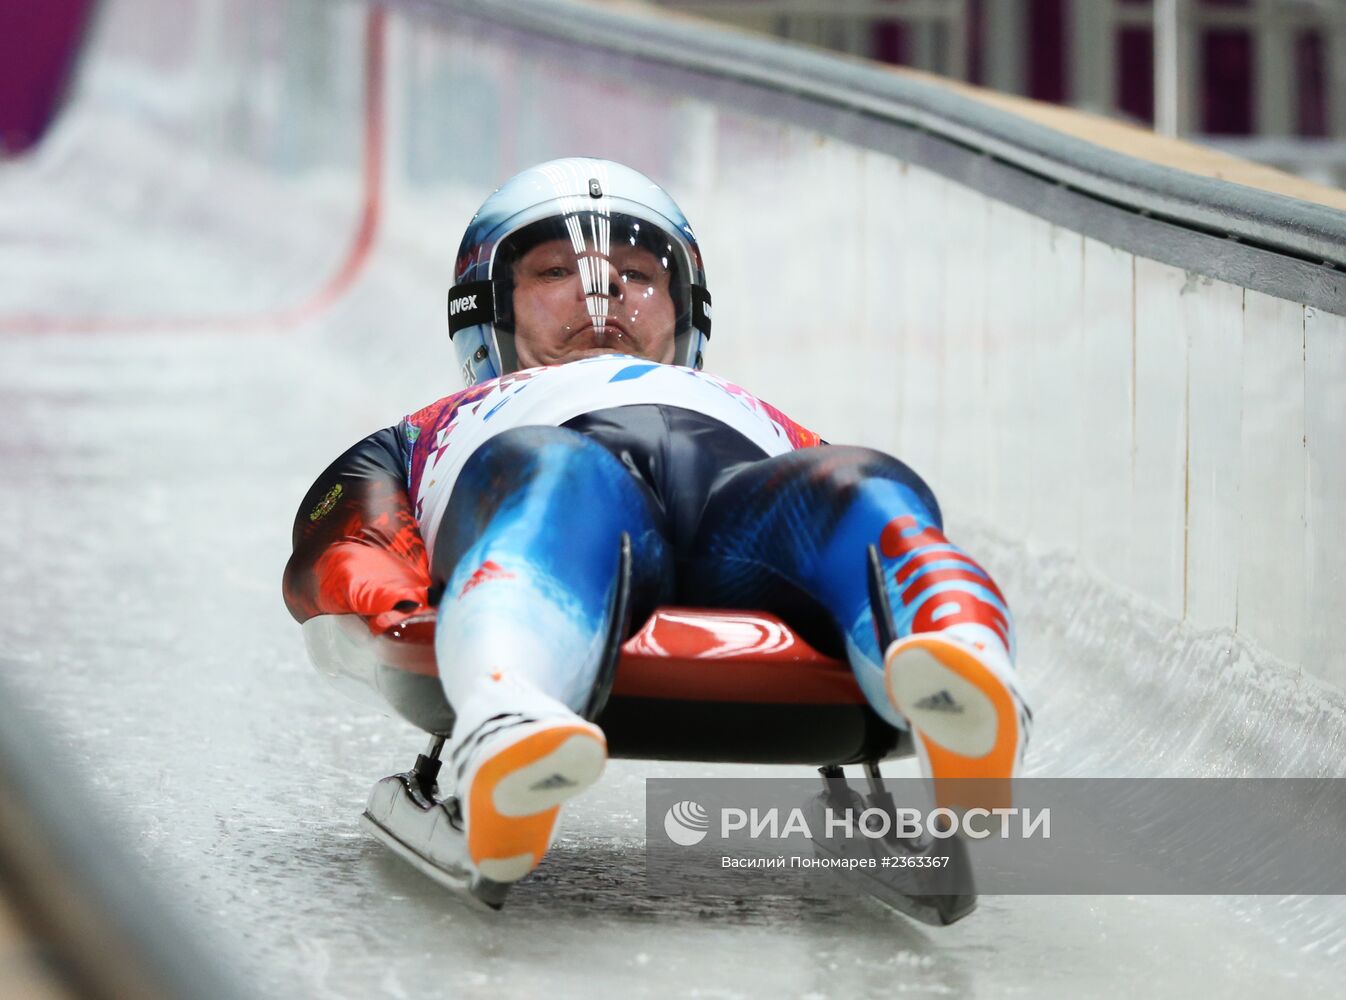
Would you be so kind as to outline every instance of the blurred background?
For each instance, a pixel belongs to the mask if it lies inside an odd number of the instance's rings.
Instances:
[[[1346,185],[1346,5],[1335,0],[649,0],[653,5],[880,62],[904,66],[1013,94],[1143,124],[1328,184]],[[0,0],[0,139],[10,156],[36,143],[60,101],[97,0]]]
[[[1136,122],[1339,187],[1346,182],[1346,5],[1336,0],[654,0],[658,5],[857,56],[918,69],[997,90]]]

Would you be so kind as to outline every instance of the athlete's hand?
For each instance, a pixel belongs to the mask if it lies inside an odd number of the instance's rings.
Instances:
[[[323,614],[358,614],[374,620],[392,614],[399,620],[428,604],[429,577],[426,566],[405,559],[381,547],[353,541],[347,541],[328,546],[315,567],[318,584],[317,607]]]

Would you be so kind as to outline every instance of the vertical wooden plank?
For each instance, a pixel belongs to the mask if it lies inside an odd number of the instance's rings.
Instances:
[[[1083,236],[1051,225],[1034,246],[1034,282],[1029,291],[1033,299],[1036,336],[1032,398],[1033,425],[1031,536],[1035,548],[1078,554],[1080,546],[1081,482],[1079,462],[1082,446],[1081,409],[1084,405],[1084,384],[1080,377],[1086,317],[1082,310],[1083,287]]]
[[[983,342],[986,318],[986,238],[987,200],[980,193],[950,182],[946,185],[945,214],[948,235],[941,296],[946,304],[941,392],[940,451],[942,458],[941,502],[946,509],[964,510],[986,488],[985,443],[988,407],[983,388],[986,361]]]
[[[1013,318],[1008,328],[1011,339],[1000,361],[1004,368],[1002,386],[1005,391],[1003,411],[996,415],[997,424],[1003,431],[999,453],[999,484],[1013,516],[1005,524],[1023,541],[1042,541],[1034,536],[1035,512],[1044,501],[1041,488],[1041,456],[1048,447],[1045,440],[1047,414],[1042,396],[1046,379],[1042,366],[1044,331],[1040,286],[1051,281],[1048,270],[1051,225],[1038,217],[1020,213],[1016,218],[1017,233],[1010,243],[1017,251],[1016,269],[1020,275],[1017,287],[1017,300],[1008,311]]]
[[[1110,114],[1116,106],[1116,38],[1115,11],[1112,3],[1104,3],[1097,0],[1072,0],[1068,16],[1070,43],[1068,50],[1068,88],[1072,105],[1097,113]]]
[[[1305,617],[1305,579],[1304,532],[1306,467],[1304,405],[1304,306],[1248,290],[1245,296],[1242,439],[1241,536],[1237,628],[1271,653],[1297,665],[1302,660]]]
[[[1082,451],[1079,456],[1083,513],[1081,524],[1081,547],[1084,564],[1113,582],[1125,585],[1129,576],[1128,559],[1132,518],[1132,492],[1133,258],[1129,254],[1088,238],[1084,240],[1083,283],[1083,361],[1081,376],[1084,405],[1082,409]]]
[[[978,206],[981,248],[978,264],[979,272],[975,277],[981,300],[980,321],[978,327],[970,332],[970,348],[975,357],[964,376],[964,393],[971,398],[971,434],[967,442],[967,461],[971,474],[971,492],[956,499],[957,509],[970,512],[989,523],[996,457],[995,421],[997,416],[990,390],[993,361],[991,349],[994,328],[998,323],[996,272],[995,262],[998,252],[992,227],[995,202],[983,196]]]
[[[986,64],[986,84],[998,91],[1019,94],[1027,93],[1028,13],[1026,0],[999,0],[985,6],[986,25],[984,57]]]
[[[1305,669],[1339,687],[1346,688],[1346,650],[1340,633],[1346,587],[1346,397],[1346,318],[1310,308],[1305,312],[1305,429],[1308,464],[1306,534],[1307,589]]]
[[[942,487],[942,465],[938,447],[944,322],[943,273],[945,265],[944,248],[948,228],[943,216],[944,190],[947,180],[923,169],[911,166],[907,173],[906,209],[909,246],[904,258],[904,281],[906,292],[901,303],[906,333],[902,365],[903,420],[900,457],[928,482],[938,496]]]
[[[1158,603],[1174,621],[1183,619],[1185,594],[1185,556],[1187,429],[1187,338],[1180,301],[1184,293],[1198,294],[1199,282],[1188,288],[1189,277],[1183,270],[1138,257],[1135,270],[1135,390],[1133,457],[1133,502],[1131,526],[1129,580],[1133,589]]]
[[[1329,134],[1334,137],[1346,137],[1346,98],[1341,97],[1346,93],[1346,12],[1339,6],[1330,12],[1327,22],[1328,46],[1328,94],[1333,95],[1329,99]]]
[[[797,383],[791,390],[799,396],[791,405],[840,441],[852,439],[859,419],[845,379],[852,371],[853,359],[849,352],[850,331],[859,327],[861,274],[858,241],[861,212],[839,213],[816,195],[822,190],[859,190],[861,173],[856,148],[820,134],[794,129],[791,138],[797,152],[784,201],[778,204],[773,222],[777,257],[787,255],[786,247],[799,246],[798,233],[818,234],[813,251],[797,255],[803,259],[792,269],[789,314],[780,321],[790,324],[794,350],[775,359],[781,384]],[[799,359],[808,356],[818,358],[805,381],[811,391],[799,389]],[[772,333],[768,330],[763,340],[755,331],[756,351],[771,354]],[[753,290],[754,296],[775,294],[759,276]],[[833,342],[838,349],[815,352],[819,342]],[[819,288],[832,284],[833,294],[819,294]],[[790,234],[792,215],[801,226]],[[780,213],[780,204],[793,206],[789,213]],[[756,275],[761,275],[761,264],[769,256],[756,262]]]
[[[701,222],[709,280],[715,306],[715,323],[707,363],[710,370],[741,383],[829,439],[840,442],[853,441],[858,428],[870,426],[873,415],[865,409],[878,393],[858,389],[855,346],[867,318],[864,299],[866,263],[862,247],[866,211],[838,211],[834,201],[818,196],[821,191],[862,191],[864,160],[858,148],[802,129],[774,126],[728,116],[720,140],[723,153],[721,183],[714,218],[733,220],[730,226]],[[793,164],[788,172],[778,169],[781,162]]]
[[[1181,302],[1189,342],[1188,387],[1188,510],[1186,608],[1188,622],[1200,629],[1232,628],[1236,625],[1239,557],[1241,546],[1242,409],[1244,289],[1202,277],[1198,293],[1183,295]]]
[[[745,294],[727,295],[724,290],[750,288],[751,263],[770,248],[770,238],[762,223],[770,213],[780,173],[767,167],[786,155],[785,129],[778,125],[755,121],[731,112],[721,115],[718,139],[719,154],[717,183],[700,205],[705,221],[693,220],[703,252],[713,304],[713,332],[707,356],[707,368],[770,398],[769,390],[761,384],[767,366],[753,364],[747,336],[736,336],[733,331],[755,329],[766,331],[776,320],[775,296],[762,296],[760,302]],[[777,331],[774,343],[780,352],[786,352],[785,331]],[[715,225],[719,219],[733,219],[733,226]],[[789,411],[787,400],[770,400]]]
[[[1294,117],[1297,106],[1297,96],[1294,92],[1295,54],[1293,48],[1295,31],[1286,23],[1283,6],[1279,0],[1254,0],[1259,8],[1253,34],[1255,67],[1253,78],[1256,82],[1253,95],[1255,103],[1254,132],[1259,135],[1282,136],[1293,134],[1295,127]]]
[[[1025,292],[1033,280],[1033,217],[999,202],[992,202],[988,220],[988,265],[991,270],[987,310],[986,365],[992,459],[989,498],[990,515],[998,530],[1017,539],[1026,539],[1030,531],[1032,470],[1031,397],[1033,381],[1033,301]]]
[[[808,317],[808,328],[801,330],[801,349],[821,358],[815,378],[804,378],[806,385],[812,380],[820,426],[835,429],[836,440],[851,442],[871,433],[882,407],[877,404],[888,387],[874,384],[860,391],[856,349],[866,341],[862,331],[866,317],[864,291],[867,266],[863,246],[871,209],[838,212],[835,204],[817,193],[825,191],[861,192],[865,174],[865,154],[855,145],[809,134],[804,140],[815,149],[814,166],[800,185],[792,187],[790,205],[812,202],[808,227],[800,232],[820,234],[820,240],[800,247],[798,235],[782,235],[776,254],[800,253],[807,260],[807,274],[799,278],[814,306]],[[801,352],[788,360],[790,382],[800,382],[799,360],[806,355]],[[759,350],[770,350],[770,339],[759,343]],[[818,351],[819,344],[833,345],[831,350]],[[771,294],[766,287],[758,287],[758,294]]]
[[[847,393],[848,397],[864,396],[865,419],[852,442],[874,447],[896,454],[900,452],[903,411],[903,363],[905,355],[905,258],[911,249],[905,209],[907,165],[878,154],[867,154],[863,166],[864,204],[860,262],[863,283],[860,295],[859,350],[856,361],[854,389]]]
[[[791,393],[790,403],[777,403],[801,421],[836,439],[844,440],[848,430],[831,422],[832,408],[825,389],[837,352],[809,352],[812,337],[824,336],[836,318],[828,314],[815,290],[822,274],[844,281],[840,267],[833,267],[827,257],[838,248],[830,240],[820,242],[811,253],[789,253],[784,249],[794,243],[789,232],[814,234],[827,233],[831,227],[814,198],[808,196],[809,189],[825,174],[819,169],[823,158],[802,131],[790,127],[783,132],[784,162],[791,164],[791,170],[776,170],[766,198],[754,199],[752,250],[747,256],[745,280],[730,285],[745,301],[747,311],[742,322],[724,331],[729,336],[742,329],[744,343],[752,345],[751,365],[765,373],[750,383],[771,402]],[[807,393],[800,391],[797,362],[802,357],[812,357]],[[778,278],[771,288],[764,287],[761,277],[763,264],[769,261]],[[735,193],[760,182],[761,172],[755,172]],[[791,205],[790,213],[781,213],[781,205]],[[835,220],[843,226],[852,220]]]

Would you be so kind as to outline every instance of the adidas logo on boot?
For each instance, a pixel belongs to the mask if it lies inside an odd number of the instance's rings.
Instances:
[[[942,690],[937,693],[922,699],[916,703],[915,707],[922,710],[961,713],[965,710],[957,703],[947,690]]]
[[[530,786],[532,791],[539,791],[549,789],[575,787],[576,783],[562,774],[555,773],[550,776]]]

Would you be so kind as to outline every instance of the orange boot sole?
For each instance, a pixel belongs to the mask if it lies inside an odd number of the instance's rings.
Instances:
[[[885,683],[891,703],[909,722],[933,780],[937,805],[953,808],[1006,808],[1012,803],[1010,780],[1018,773],[1023,739],[1018,703],[1002,679],[971,650],[934,632],[911,635],[892,644],[885,657]]]
[[[482,876],[497,882],[514,882],[531,872],[541,861],[554,836],[561,803],[598,780],[607,759],[606,742],[599,728],[579,722],[542,729],[504,747],[482,763],[471,777],[466,804],[467,845],[470,858]]]

